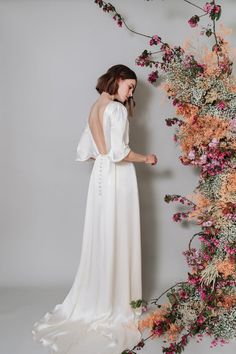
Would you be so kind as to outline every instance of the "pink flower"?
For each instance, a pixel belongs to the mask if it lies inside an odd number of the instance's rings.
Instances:
[[[209,261],[210,260],[210,256],[206,254],[204,254],[203,258],[205,259],[203,260]]]
[[[179,100],[175,98],[174,100],[173,98],[173,102],[172,102],[174,106],[177,105],[178,101],[179,103]]]
[[[175,213],[177,214],[174,214],[172,218],[173,220],[173,221],[177,222],[181,221],[181,217],[180,213]]]
[[[142,306],[142,311],[143,313],[148,311],[148,309],[146,305],[144,306]]]
[[[188,20],[189,25],[193,28],[196,27],[200,19],[199,16],[196,15],[192,17]]]
[[[116,24],[120,27],[122,27],[123,22],[122,21],[121,17],[119,16],[117,14],[113,16],[113,19],[118,23]],[[118,20],[117,17],[117,15],[118,16]]]
[[[205,164],[207,161],[207,156],[208,155],[204,154],[200,157],[200,160],[201,164]]]
[[[181,344],[184,346],[188,345],[187,344],[187,335],[183,335],[181,339]]]
[[[218,44],[214,44],[212,48],[212,51],[216,53],[220,53],[222,50],[220,45]]]
[[[234,255],[236,252],[236,248],[231,248],[226,245],[224,248],[226,252],[230,255]]]
[[[216,14],[220,13],[221,9],[221,6],[217,5],[216,4],[213,8],[213,12]]]
[[[183,108],[185,106],[180,102],[178,101],[176,104],[179,109]]]
[[[224,101],[221,101],[217,103],[217,108],[221,109],[221,110],[225,109],[226,106]]]
[[[148,78],[148,81],[152,84],[157,81],[158,75],[158,71],[156,70],[157,71],[153,71],[149,74]]]
[[[204,290],[202,289],[199,291],[201,299],[204,301],[206,298],[206,294]],[[204,322],[202,317],[204,316],[200,317],[202,316],[200,315],[198,323],[203,323]]]
[[[161,37],[157,36],[159,35],[155,35],[153,36],[152,37],[152,38],[149,43],[150,43],[150,46],[159,44],[161,41]]]
[[[194,278],[190,278],[188,281],[190,284],[195,285],[199,282],[199,279]]]
[[[208,13],[210,13],[214,6],[212,5],[208,2],[204,5],[203,10],[204,8],[204,12],[205,11]]]
[[[200,324],[203,324],[205,321],[205,317],[202,315],[201,314],[198,318],[197,322]]]
[[[211,342],[211,346],[209,347],[213,348],[217,346],[219,343],[222,347],[225,343],[226,344],[230,342],[224,339],[215,339]]]
[[[181,299],[188,299],[188,296],[186,292],[182,289],[179,290],[179,295]]]
[[[149,52],[146,50],[144,50],[142,54],[135,60],[136,64],[143,67],[144,66],[148,66],[149,64]]]

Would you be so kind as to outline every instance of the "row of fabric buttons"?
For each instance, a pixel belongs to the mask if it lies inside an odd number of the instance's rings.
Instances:
[[[100,159],[99,164],[99,168],[98,183],[98,193],[100,197],[102,194],[102,163],[103,163],[102,159]]]

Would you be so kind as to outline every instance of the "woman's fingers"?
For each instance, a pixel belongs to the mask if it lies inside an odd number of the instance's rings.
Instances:
[[[158,160],[156,155],[154,154],[152,155],[154,160],[152,164],[153,165],[155,165],[156,164]]]

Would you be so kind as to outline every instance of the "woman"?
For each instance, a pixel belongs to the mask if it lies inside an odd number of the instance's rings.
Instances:
[[[130,69],[123,65],[115,65],[99,78],[96,88],[101,95],[92,106],[86,126],[78,144],[76,161],[95,160],[90,178],[87,199],[81,255],[80,262],[73,285],[65,299],[33,326],[33,338],[51,349],[53,353],[68,354],[119,354],[127,348],[131,348],[140,340],[141,335],[138,329],[138,321],[141,311],[132,309],[130,305],[131,300],[137,300],[142,298],[141,282],[141,251],[139,201],[136,174],[133,162],[141,162],[154,165],[158,162],[155,154],[143,155],[132,151],[129,146],[129,126],[128,115],[132,115],[134,106],[132,96],[137,84],[136,74]]]

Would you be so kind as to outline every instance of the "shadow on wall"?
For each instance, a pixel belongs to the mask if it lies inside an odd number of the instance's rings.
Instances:
[[[158,201],[161,197],[158,189],[158,180],[172,178],[174,173],[172,169],[160,170],[155,166],[153,167],[142,164],[136,163],[135,166],[137,174],[140,203],[140,210],[142,245],[142,276],[143,298],[148,299],[152,296],[158,285],[158,273],[160,256],[157,251],[161,252],[160,247],[158,247],[159,239],[161,232],[159,226],[161,224],[160,219],[160,213],[157,211],[159,206]],[[142,154],[153,153],[147,149],[149,149],[149,133],[147,129],[147,109],[152,93],[152,87],[144,82],[139,82],[135,96],[136,105],[138,114],[134,116],[134,121],[130,120],[130,145],[132,150]]]

